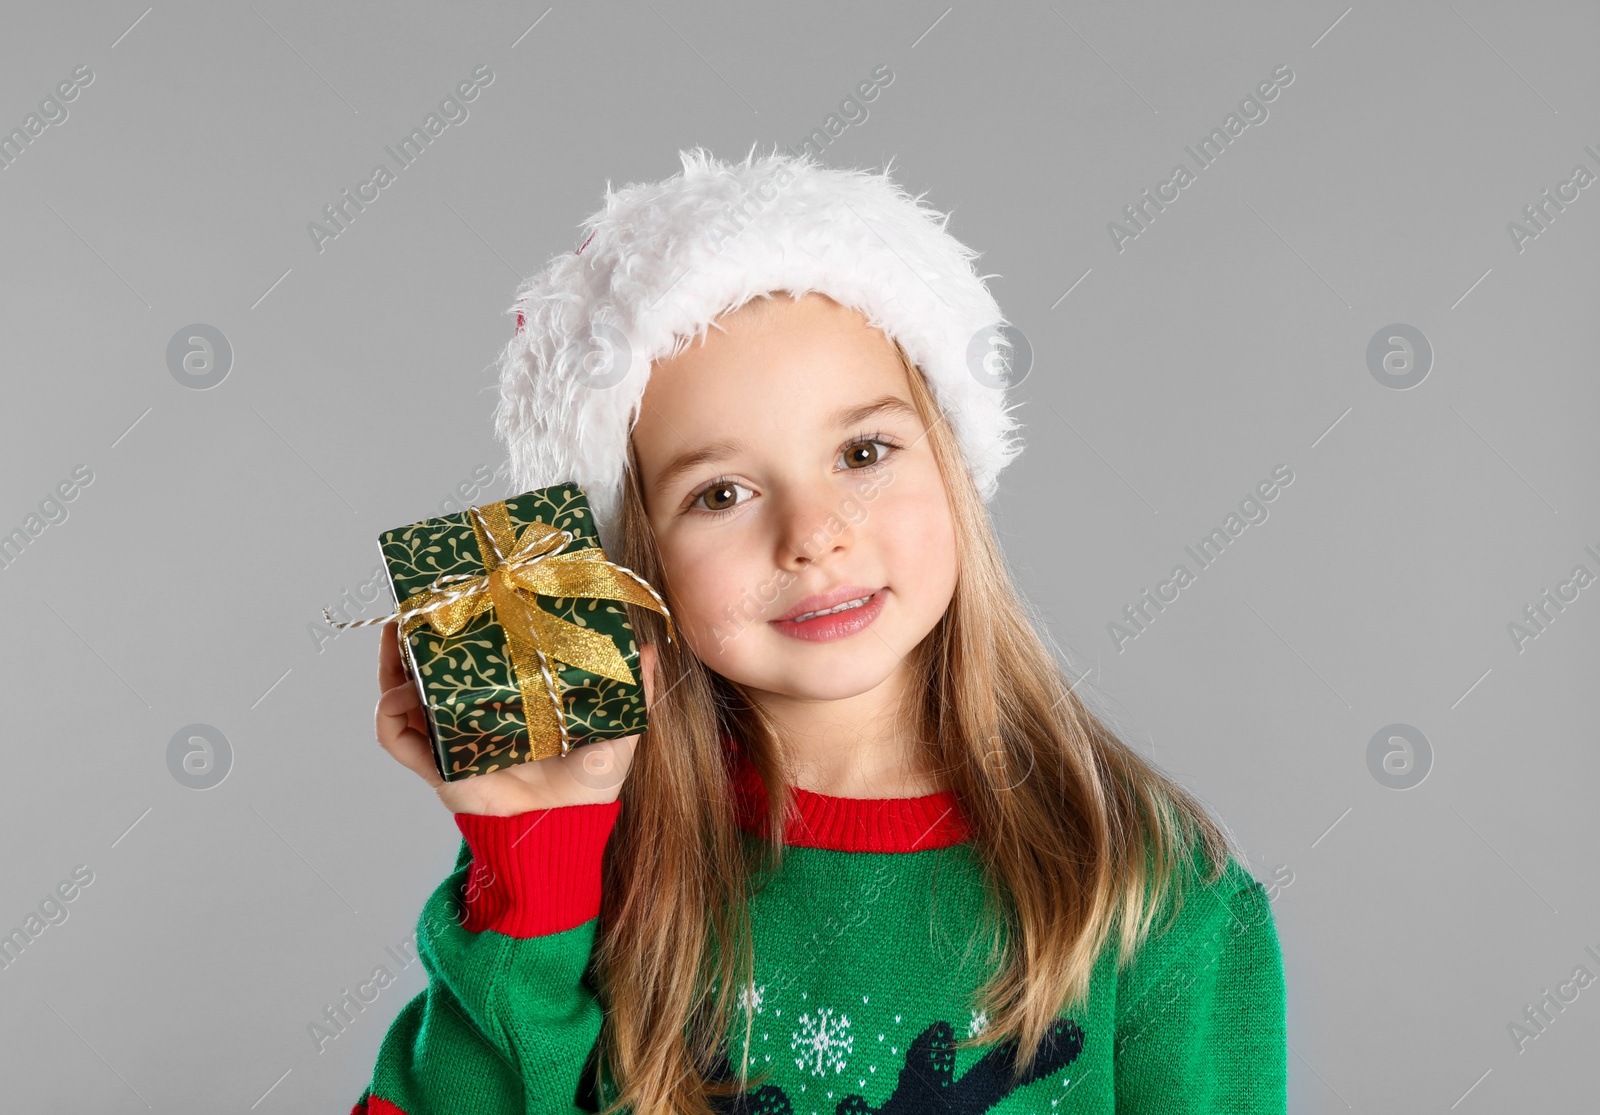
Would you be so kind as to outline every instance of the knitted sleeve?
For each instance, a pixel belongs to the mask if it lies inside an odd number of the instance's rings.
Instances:
[[[1266,890],[1232,856],[1221,878],[1209,886],[1200,886],[1191,872],[1184,881],[1191,886],[1171,927],[1156,937],[1165,920],[1158,919],[1144,948],[1119,978],[1114,1050],[1116,1110],[1161,1115],[1283,1115],[1287,1110],[1285,992],[1280,948]]]
[[[351,1115],[561,1115],[593,1109],[589,1060],[600,1031],[603,1012],[586,977],[600,905],[601,858],[621,807],[620,801],[537,810],[509,817],[454,815],[464,839],[455,869],[425,902],[417,933],[418,953],[430,983],[401,1009],[381,1043],[372,1080]]]

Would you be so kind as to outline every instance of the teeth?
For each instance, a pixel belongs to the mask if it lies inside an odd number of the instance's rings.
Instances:
[[[804,613],[793,618],[790,622],[801,622],[820,615],[833,614],[863,606],[871,597],[871,593],[867,596],[860,599],[846,602],[832,608],[821,611]]]

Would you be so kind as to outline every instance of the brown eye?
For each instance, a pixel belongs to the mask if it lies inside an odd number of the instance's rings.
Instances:
[[[691,507],[704,506],[705,510],[714,513],[725,512],[737,506],[737,492],[742,486],[730,481],[718,481],[710,485],[697,496]]]
[[[886,454],[874,447],[883,446],[888,448],[888,443],[875,440],[868,440],[857,443],[846,450],[844,456],[850,468],[855,469],[859,468],[870,467],[880,462]]]

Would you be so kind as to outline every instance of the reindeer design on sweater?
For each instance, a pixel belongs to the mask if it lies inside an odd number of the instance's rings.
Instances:
[[[1081,1054],[1085,1038],[1079,1026],[1069,1019],[1058,1019],[1048,1030],[1030,1067],[1012,1084],[1011,1073],[1019,1046],[1013,1037],[985,1053],[959,1080],[953,1078],[955,1064],[954,1027],[942,1019],[931,1024],[908,1046],[895,1091],[881,1106],[873,1107],[858,1093],[847,1094],[835,1106],[835,1115],[923,1115],[931,1111],[982,1115],[1018,1088],[1047,1077],[1072,1063]],[[765,1084],[755,1090],[716,1102],[715,1109],[728,1115],[794,1115],[794,1105],[780,1086]],[[724,1067],[714,1080],[732,1079],[724,1057],[717,1062]]]

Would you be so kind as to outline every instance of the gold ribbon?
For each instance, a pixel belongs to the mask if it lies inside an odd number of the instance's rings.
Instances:
[[[535,520],[518,536],[504,501],[468,508],[485,568],[484,574],[444,574],[400,604],[394,615],[333,626],[361,626],[399,618],[401,650],[410,662],[408,635],[424,624],[446,639],[463,630],[474,617],[489,612],[505,633],[513,680],[521,694],[532,760],[569,752],[572,743],[562,710],[562,683],[554,662],[565,662],[595,675],[630,684],[638,682],[612,639],[544,611],[530,594],[561,598],[590,598],[625,601],[659,612],[666,620],[669,643],[675,637],[670,611],[655,590],[633,572],[606,559],[600,547],[562,553],[576,535]]]

